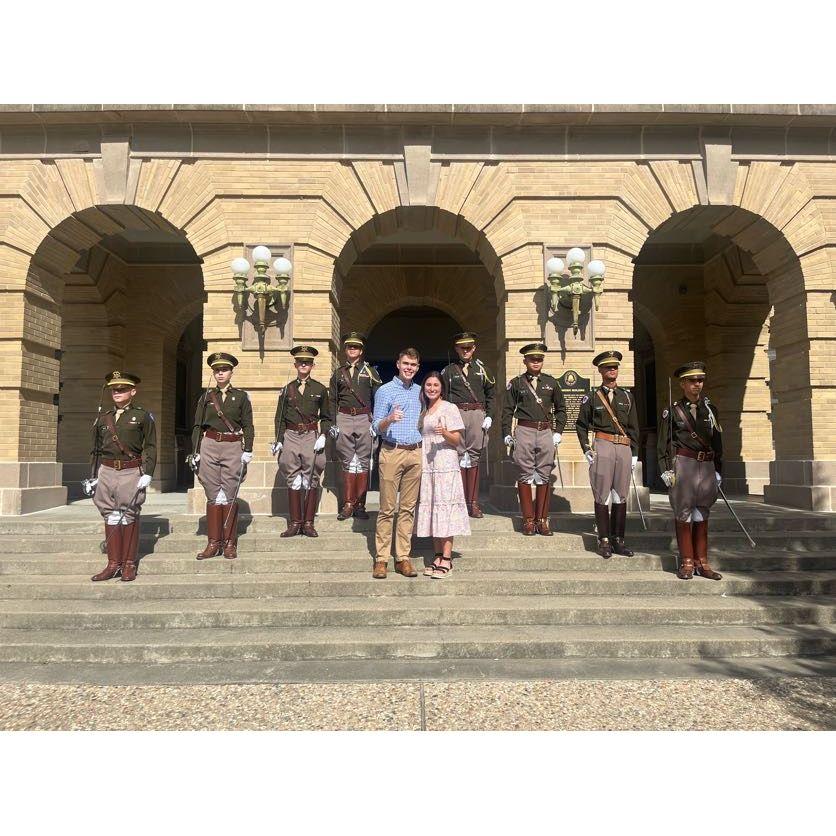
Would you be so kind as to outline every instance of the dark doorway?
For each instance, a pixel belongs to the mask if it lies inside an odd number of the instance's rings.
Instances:
[[[431,370],[440,370],[456,356],[452,349],[452,336],[463,328],[451,317],[438,309],[426,306],[400,308],[387,315],[375,325],[368,337],[367,358],[370,364],[377,367],[379,375],[385,383],[396,375],[395,363],[400,350],[407,347],[416,347],[421,357],[421,364],[417,380],[422,380],[424,375]]]

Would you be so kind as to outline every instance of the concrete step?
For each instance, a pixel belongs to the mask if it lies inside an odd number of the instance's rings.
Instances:
[[[456,550],[462,553],[488,551],[527,552],[545,550],[556,552],[595,550],[597,541],[593,534],[558,533],[548,538],[537,536],[526,537],[508,532],[478,532],[468,537],[456,538]],[[287,554],[344,551],[374,551],[373,532],[346,533],[332,532],[313,538],[299,536],[285,539],[269,534],[243,535],[239,541],[239,553],[283,551]],[[0,539],[0,554],[100,553],[104,540],[102,536],[68,535],[48,538],[30,537]],[[782,550],[796,552],[836,551],[836,531],[832,532],[796,532],[759,534],[757,540],[758,548],[767,551]],[[205,537],[173,534],[155,540],[144,536],[140,541],[140,554],[195,553],[205,545]],[[649,532],[632,535],[628,540],[629,545],[636,551],[669,552],[675,548],[675,539],[666,532]],[[721,549],[749,547],[741,533],[721,532],[711,535],[711,547]],[[427,538],[417,538],[416,549],[431,548],[431,541]]]
[[[237,561],[229,561],[220,557],[202,561],[196,560],[194,553],[154,553],[146,556],[139,562],[142,575],[186,575],[340,572],[363,571],[371,562],[371,555],[354,552],[309,553],[286,556],[281,552],[243,552]],[[594,552],[551,553],[546,549],[513,556],[507,552],[479,552],[455,557],[455,571],[514,571],[525,572],[556,571],[599,571],[604,573],[660,570],[671,572],[676,569],[676,556],[639,553],[628,559],[617,555],[606,561]],[[814,552],[806,554],[789,554],[779,551],[767,552],[746,550],[712,550],[711,565],[719,571],[753,572],[804,571],[836,571],[836,552]],[[0,554],[0,575],[91,575],[99,571],[106,562],[104,556],[64,552],[49,554]],[[412,554],[416,565],[429,565],[433,557],[431,550]]]
[[[0,629],[0,662],[103,662],[117,664],[140,662],[160,664],[187,661],[198,663],[358,659],[448,658],[453,659],[583,657],[646,658],[735,657],[832,654],[836,648],[836,627],[816,625],[738,627],[664,626],[585,625],[581,626],[522,625],[509,632],[506,626],[446,626],[426,627],[419,632],[365,627],[346,630],[319,627],[283,629],[247,628],[87,631]]]
[[[378,596],[447,596],[480,594],[496,596],[511,595],[670,595],[706,597],[728,595],[760,596],[765,595],[836,595],[836,574],[826,571],[742,573],[728,572],[721,581],[710,581],[704,578],[682,581],[671,572],[630,571],[621,573],[605,571],[544,571],[540,572],[492,571],[455,572],[448,578],[440,581],[422,577],[408,579],[394,573],[390,563],[390,577],[383,581],[371,579],[370,562],[358,559],[358,570],[347,573],[337,572],[295,573],[176,575],[141,574],[136,581],[127,584],[117,579],[93,584],[87,577],[51,575],[35,576],[7,575],[0,578],[0,599],[59,600],[123,600],[127,601],[177,599]]]
[[[836,531],[836,514],[799,511],[752,509],[738,510],[743,522],[752,532],[823,531]],[[104,525],[93,509],[89,516],[82,519],[65,519],[0,518],[0,535],[15,536],[101,534]],[[143,514],[141,518],[141,532],[163,536],[174,533],[190,535],[206,533],[206,518],[190,515],[163,515]],[[319,515],[315,523],[320,532],[374,532],[377,514],[372,512],[368,521],[356,520],[338,521],[334,515]],[[555,513],[549,516],[554,530],[578,533],[594,531],[594,517],[590,514]],[[251,533],[279,533],[286,529],[286,518],[281,516],[240,515],[241,530]],[[520,531],[519,515],[501,514],[487,514],[483,519],[470,521],[473,531]],[[673,532],[673,520],[670,512],[652,511],[645,514],[649,530]],[[716,508],[711,517],[711,531],[716,532],[738,532],[737,522],[725,511]],[[627,532],[638,533],[643,531],[639,516],[630,514],[627,524]]]
[[[474,596],[445,597],[356,598],[216,599],[209,608],[203,601],[98,601],[72,604],[50,601],[0,600],[0,628],[86,631],[97,630],[293,627],[367,627],[501,625],[515,627],[522,625],[708,625],[829,624],[836,622],[836,599],[823,597],[788,598],[774,597],[735,598],[713,596],[707,600],[699,596],[614,597],[608,596]]]

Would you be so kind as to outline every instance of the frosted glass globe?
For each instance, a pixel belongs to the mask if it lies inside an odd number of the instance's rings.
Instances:
[[[546,268],[549,275],[559,275],[563,273],[564,269],[564,263],[562,259],[555,257],[551,257],[546,263]]]
[[[274,269],[278,275],[290,275],[292,272],[292,264],[286,257],[278,257],[273,263]]]
[[[233,260],[230,266],[233,273],[238,274],[248,273],[250,269],[250,263],[246,258],[238,257]]]
[[[586,256],[583,250],[577,247],[573,247],[567,254],[567,260],[570,266],[570,267],[575,264],[582,264],[586,261]]]
[[[271,255],[271,251],[267,247],[262,245],[254,248],[253,253],[253,257],[255,261],[269,262]]]
[[[605,265],[602,261],[598,260],[593,260],[588,264],[588,269],[590,276],[597,277],[603,277],[606,269]]]

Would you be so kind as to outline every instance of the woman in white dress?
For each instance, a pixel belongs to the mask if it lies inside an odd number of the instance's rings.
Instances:
[[[425,569],[424,574],[434,578],[444,578],[452,569],[452,555],[453,537],[461,534],[470,535],[470,527],[461,476],[457,449],[464,427],[459,409],[444,398],[445,385],[440,375],[434,371],[429,373],[423,382],[421,396],[423,407],[419,421],[419,428],[422,434],[422,451],[423,467],[419,500],[416,514],[415,535],[423,537],[433,536],[435,557],[433,564]]]

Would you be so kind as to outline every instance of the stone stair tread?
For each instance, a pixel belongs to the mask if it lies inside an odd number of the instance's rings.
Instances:
[[[403,628],[356,627],[349,630],[330,627],[256,628],[186,628],[175,630],[138,629],[120,630],[33,630],[0,629],[0,648],[30,645],[76,647],[180,647],[188,645],[267,646],[312,643],[429,645],[468,642],[488,642],[496,644],[518,644],[522,642],[628,642],[639,643],[659,641],[716,641],[733,642],[805,637],[831,642],[836,650],[836,627],[827,625],[798,625],[726,626],[719,632],[716,627],[687,626],[687,636],[680,625],[584,625],[580,626],[548,625],[516,625],[511,636],[506,625],[474,626],[429,626],[421,628],[421,634],[405,634]]]
[[[539,609],[661,609],[702,611],[707,607],[734,610],[819,608],[836,610],[836,596],[806,596],[799,598],[787,598],[772,596],[734,597],[717,597],[709,603],[701,598],[676,596],[634,596],[578,595],[566,596],[520,595],[516,596],[455,596],[453,600],[442,598],[331,597],[247,599],[237,598],[217,598],[212,600],[211,612],[251,611],[256,612],[313,610],[320,611],[353,611],[473,609],[496,609],[519,610],[528,608]],[[86,608],[72,607],[72,614],[173,613],[206,611],[205,599],[187,601],[90,601]],[[67,609],[54,601],[44,600],[0,599],[0,613],[66,613]]]

